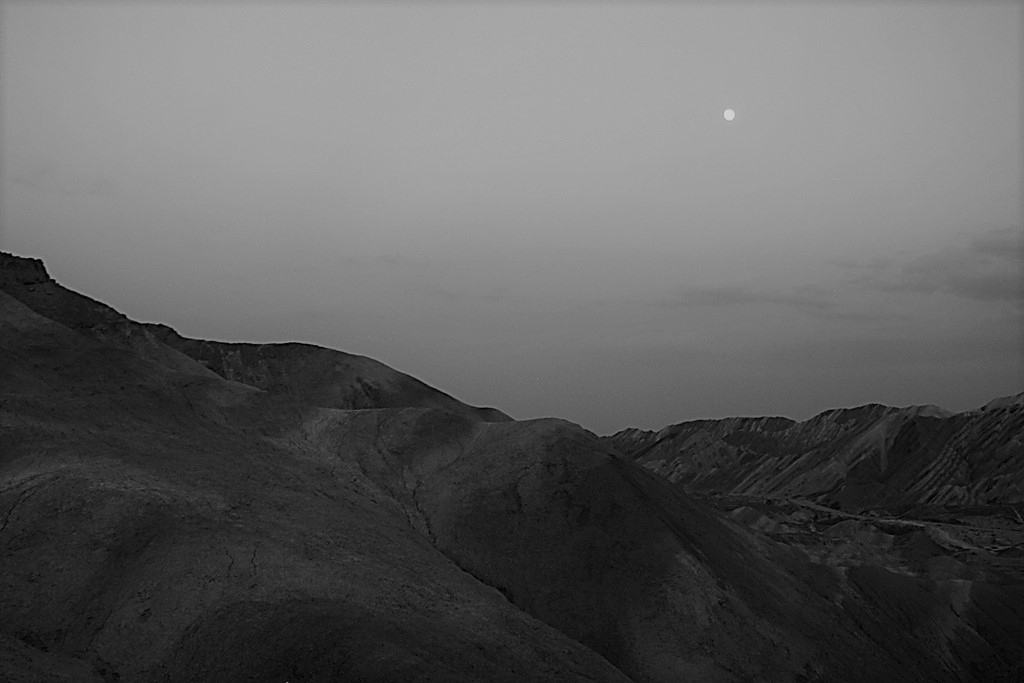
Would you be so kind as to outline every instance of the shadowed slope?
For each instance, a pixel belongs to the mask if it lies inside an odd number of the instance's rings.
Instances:
[[[408,409],[338,414],[318,420],[315,439],[328,451],[334,444],[401,506],[409,521],[460,567],[503,593],[514,604],[598,652],[635,680],[660,681],[695,680],[957,680],[1002,675],[1021,654],[1020,645],[1004,641],[999,632],[1021,633],[1021,618],[1009,616],[985,628],[984,610],[955,592],[955,583],[922,582],[889,574],[855,574],[811,563],[804,554],[745,532],[692,501],[664,480],[619,457],[579,427],[556,419],[484,425],[434,411]],[[999,591],[1005,603],[1024,608],[1024,594],[1011,588]],[[952,603],[964,616],[955,625],[947,619]],[[909,617],[922,627],[908,634],[902,622]],[[904,580],[905,589],[887,590]]]
[[[279,428],[295,419],[278,411],[274,398],[220,379],[170,373],[124,350],[91,340],[38,316],[0,292],[3,451],[0,457],[3,561],[0,565],[0,598],[5,636],[2,663],[26,659],[78,662],[98,676],[119,675],[122,680],[337,680],[340,675],[359,680],[626,680],[602,658],[510,605],[501,595],[458,569],[410,526],[399,505],[350,464],[282,438]]]

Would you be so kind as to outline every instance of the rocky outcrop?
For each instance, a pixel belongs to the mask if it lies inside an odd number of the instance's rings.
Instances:
[[[0,252],[0,286],[7,287],[30,287],[52,281],[42,260],[38,259],[21,257],[5,252]]]

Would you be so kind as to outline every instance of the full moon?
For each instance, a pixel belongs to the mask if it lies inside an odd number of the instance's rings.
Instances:
[[[731,109],[726,109],[723,113],[724,119],[727,121],[732,121],[736,115],[734,110],[730,108]]]

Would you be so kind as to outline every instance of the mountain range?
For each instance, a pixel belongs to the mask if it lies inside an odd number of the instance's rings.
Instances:
[[[305,344],[243,344],[187,339],[164,325],[141,323],[57,283],[38,260],[0,253],[0,679],[10,681],[934,681],[1011,681],[1024,679],[1024,527],[1006,513],[1020,497],[1024,420],[1019,396],[963,415],[875,406],[825,413],[803,424],[772,417],[683,423],[656,433],[631,430],[604,439],[561,419],[515,421],[497,409],[474,407],[368,358]]]
[[[961,504],[1024,503],[1024,393],[994,400],[975,410],[955,414],[932,405],[897,408],[875,404],[849,409],[829,410],[801,423],[778,417],[688,421],[656,431],[624,430],[608,438],[608,443],[633,460],[690,490],[727,492],[768,497],[800,496],[839,508],[857,509],[912,503]]]

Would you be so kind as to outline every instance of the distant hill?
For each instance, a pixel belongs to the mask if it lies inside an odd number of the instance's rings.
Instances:
[[[1024,581],[1015,547],[1003,548],[994,569],[960,553],[965,541],[915,528],[903,566],[868,553],[822,556],[771,538],[704,504],[576,425],[557,419],[513,421],[494,410],[474,408],[372,360],[308,345],[246,345],[185,339],[163,326],[142,324],[52,281],[39,261],[0,254],[0,681],[622,681],[1011,681],[1024,675]],[[789,515],[810,525],[832,513],[800,509]],[[862,533],[856,519],[833,535]]]
[[[624,455],[690,490],[774,497],[798,496],[840,508],[851,509],[921,503],[944,504],[988,504],[1024,502],[1024,394],[994,400],[980,409],[955,414],[933,406],[890,407],[876,404],[827,411],[801,423],[783,418],[736,418],[689,421],[656,431],[624,430],[605,440]]]

